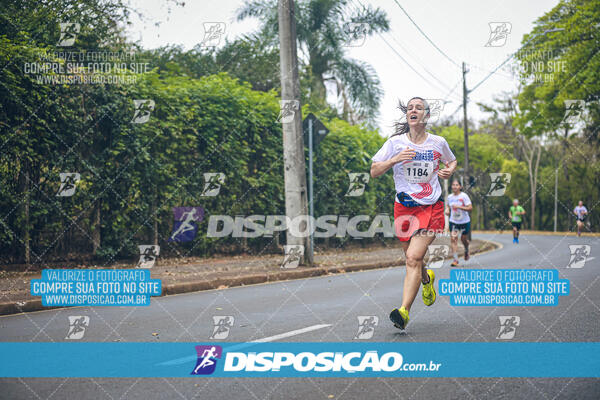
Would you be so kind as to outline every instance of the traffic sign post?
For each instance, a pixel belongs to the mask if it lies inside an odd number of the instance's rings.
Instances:
[[[314,255],[314,239],[312,222],[314,218],[313,183],[313,146],[319,144],[322,139],[330,132],[319,119],[310,112],[303,122],[303,129],[308,138],[309,160],[309,209],[310,217],[308,222],[309,224],[309,232],[311,232],[310,239],[310,247],[307,256],[310,264],[313,265]],[[313,132],[317,131],[317,136],[313,138]]]

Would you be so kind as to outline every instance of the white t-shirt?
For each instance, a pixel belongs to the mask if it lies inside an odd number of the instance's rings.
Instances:
[[[378,152],[372,157],[372,161],[377,162],[386,161],[408,147],[414,150],[418,154],[411,160],[407,160],[396,164],[392,167],[396,193],[404,192],[411,196],[417,203],[426,205],[434,204],[439,198],[442,192],[437,173],[440,168],[440,161],[445,164],[455,160],[456,158],[450,149],[446,140],[440,136],[427,133],[427,138],[422,144],[415,144],[410,141],[407,134],[395,135],[389,138]]]
[[[585,212],[587,213],[587,208],[584,206],[578,207],[580,206],[576,206],[574,209],[574,213],[576,214],[579,219],[583,218],[586,214],[582,213]]]
[[[467,206],[471,204],[469,196],[465,192],[460,192],[457,196],[452,193],[448,196],[447,204],[450,208],[450,214],[449,221],[456,224],[464,224],[470,221],[469,211],[458,209],[453,210],[452,207],[459,206]]]

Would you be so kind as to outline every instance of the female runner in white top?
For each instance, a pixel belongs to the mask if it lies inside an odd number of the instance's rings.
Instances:
[[[371,174],[373,178],[380,176],[390,169],[393,169],[395,186],[397,194],[394,209],[396,232],[406,256],[406,272],[402,296],[402,306],[392,311],[390,318],[396,327],[404,329],[409,319],[408,314],[422,282],[423,286],[423,300],[426,305],[432,305],[436,297],[433,283],[435,278],[433,271],[424,267],[423,260],[429,245],[434,240],[436,232],[444,232],[444,210],[442,192],[438,177],[448,179],[453,173],[457,164],[456,159],[444,138],[424,131],[430,114],[429,106],[423,98],[415,97],[410,100],[406,107],[400,104],[400,108],[406,115],[406,123],[397,124],[396,134],[390,137],[372,159]],[[445,168],[440,168],[440,164],[445,164]]]

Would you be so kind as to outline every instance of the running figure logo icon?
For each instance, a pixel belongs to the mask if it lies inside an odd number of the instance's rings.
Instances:
[[[228,337],[230,330],[233,326],[235,320],[233,316],[213,316],[214,325],[213,332],[209,339],[215,339],[220,340],[225,339]]]
[[[75,192],[76,188],[76,183],[80,181],[80,173],[60,173],[60,178],[61,184],[56,196],[63,197],[68,197],[72,196]]]
[[[225,174],[220,172],[215,173],[205,173],[203,174],[205,181],[204,189],[200,196],[207,197],[213,197],[218,195],[220,191],[221,185],[224,184],[225,178]]]
[[[304,245],[284,245],[284,259],[281,268],[286,268],[288,269],[297,268],[304,254]]]
[[[344,42],[343,46],[348,47],[358,47],[362,46],[365,42],[368,30],[369,30],[369,23],[364,23],[348,22],[343,25],[343,31],[347,37]]]
[[[348,190],[345,196],[352,197],[356,197],[361,196],[364,192],[367,185],[369,181],[369,177],[370,177],[368,173],[356,173],[350,172],[348,174],[350,182]]]
[[[372,339],[374,332],[379,320],[377,316],[358,316],[358,331],[354,338],[355,339]]]
[[[77,35],[80,31],[80,23],[75,23],[65,22],[60,24],[60,37],[57,46],[66,47],[72,46],[76,39]]]
[[[434,269],[438,269],[442,267],[445,259],[449,254],[450,249],[448,245],[430,245],[428,247],[429,257],[427,261],[427,268]]]
[[[153,267],[158,256],[160,251],[160,246],[156,245],[139,245],[140,256],[138,264],[138,268],[151,268]]]
[[[188,242],[193,240],[196,236],[198,227],[197,222],[202,221],[204,214],[204,209],[199,206],[197,207],[173,207],[174,221],[173,232],[168,241],[173,242]]]
[[[500,329],[496,339],[508,340],[513,339],[515,335],[516,331],[516,327],[520,326],[520,316],[499,316],[500,324]]]
[[[203,39],[200,45],[202,47],[214,47],[219,45],[221,37],[225,34],[226,23],[222,22],[205,22],[203,25],[205,31]]]
[[[586,102],[583,100],[564,100],[565,108],[565,113],[563,119],[563,123],[567,124],[574,125],[583,120],[583,113],[586,107]]]
[[[571,256],[567,268],[583,268],[587,260],[591,253],[591,245],[569,245]]]
[[[191,375],[207,375],[211,374],[215,371],[217,364],[217,359],[220,359],[222,355],[222,346],[212,346],[200,345],[195,347],[198,358],[196,365],[194,369],[191,373]]]
[[[439,119],[443,110],[444,110],[445,103],[443,99],[425,99],[428,105],[430,110],[429,115],[427,122],[431,124],[437,122]]]
[[[86,329],[89,325],[89,320],[90,320],[89,316],[69,316],[69,329],[65,338],[65,339],[69,339],[76,340],[83,338]]]
[[[505,192],[507,186],[511,180],[511,173],[490,173],[490,177],[491,183],[490,188],[486,196],[503,196]]]
[[[137,100],[133,100],[134,104],[134,115],[131,122],[138,124],[146,123],[149,119],[151,114],[155,107],[155,101],[148,99],[141,99]]]
[[[512,24],[509,22],[491,22],[487,25],[489,25],[490,31],[490,37],[488,41],[485,45],[485,47],[501,47],[505,45],[508,37],[512,29]]]
[[[296,112],[300,108],[300,104],[298,100],[280,100],[280,113],[277,119],[277,122],[286,123],[290,123],[294,121],[294,117]]]

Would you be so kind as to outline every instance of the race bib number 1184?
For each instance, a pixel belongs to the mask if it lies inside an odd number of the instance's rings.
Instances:
[[[427,182],[431,179],[431,175],[433,172],[433,162],[427,161],[410,161],[403,164],[404,176],[407,182],[412,183],[422,183]]]

